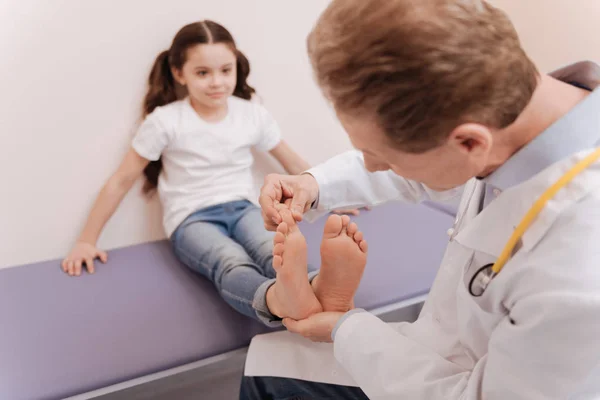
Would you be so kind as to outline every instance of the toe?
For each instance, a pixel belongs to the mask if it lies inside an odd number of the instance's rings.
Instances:
[[[274,256],[283,256],[285,248],[285,246],[283,243],[279,243],[274,246],[273,253]]]
[[[342,228],[342,217],[334,214],[329,216],[325,224],[323,236],[325,238],[334,238],[340,235]]]
[[[366,240],[362,240],[359,244],[359,248],[365,253],[369,252],[368,251],[368,245]]]
[[[277,228],[277,233],[279,233],[283,235],[284,237],[288,234],[289,230],[288,224],[285,222],[280,223]]]
[[[348,236],[353,237],[357,233],[358,229],[358,228],[357,224],[352,222],[352,223],[349,224],[347,230]]]
[[[275,245],[286,242],[285,241],[285,233],[277,231],[273,239],[273,242]]]
[[[360,243],[363,239],[363,233],[360,231],[359,231],[354,234],[354,239],[356,243]]]
[[[351,221],[349,216],[348,215],[344,215],[340,218],[342,218],[342,222],[343,228],[347,228]]]
[[[288,225],[288,228],[291,228],[296,225],[296,224],[295,220],[291,211],[286,207],[287,208],[283,208],[279,211],[283,221],[284,222]]]
[[[273,267],[276,271],[282,268],[283,259],[281,256],[277,255],[276,254],[273,258]]]

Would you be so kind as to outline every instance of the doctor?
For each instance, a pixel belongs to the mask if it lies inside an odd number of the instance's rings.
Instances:
[[[273,230],[280,220],[273,204],[292,199],[291,206],[297,215],[336,208],[375,205],[394,200],[414,202],[462,196],[454,226],[449,232],[448,248],[424,308],[416,322],[389,325],[362,309],[344,313],[320,313],[301,321],[284,320],[287,329],[317,341],[333,341],[335,357],[361,388],[339,386],[274,377],[244,377],[242,399],[334,398],[539,400],[577,398],[577,394],[592,393],[599,378],[593,372],[600,362],[600,162],[591,163],[551,198],[517,242],[507,263],[485,289],[472,291],[473,277],[485,266],[496,262],[513,233],[535,201],[566,172],[600,146],[600,88],[600,67],[590,62],[577,63],[549,75],[539,73],[521,48],[516,32],[505,14],[482,0],[333,0],[318,22],[307,42],[317,81],[358,151],[342,154],[300,176],[269,176],[260,197],[266,225]]]

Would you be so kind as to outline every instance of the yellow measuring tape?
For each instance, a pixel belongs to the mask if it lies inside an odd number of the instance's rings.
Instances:
[[[600,147],[593,152],[574,166],[540,196],[529,210],[516,228],[500,255],[498,259],[493,265],[492,270],[494,274],[498,274],[510,258],[515,247],[523,235],[535,219],[544,208],[547,202],[555,196],[558,191],[564,187],[570,182],[579,174],[600,158]]]

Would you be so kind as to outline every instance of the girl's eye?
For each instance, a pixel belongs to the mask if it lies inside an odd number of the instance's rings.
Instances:
[[[233,70],[230,68],[226,68],[228,69],[224,69],[223,72],[224,74],[228,74]]]
[[[197,73],[198,75],[203,77],[207,75],[209,73],[206,71],[198,71]]]

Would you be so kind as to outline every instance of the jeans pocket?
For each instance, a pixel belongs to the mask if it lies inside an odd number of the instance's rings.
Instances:
[[[252,202],[246,199],[238,201],[235,204],[235,209],[237,212],[246,211],[250,208],[257,208]]]

